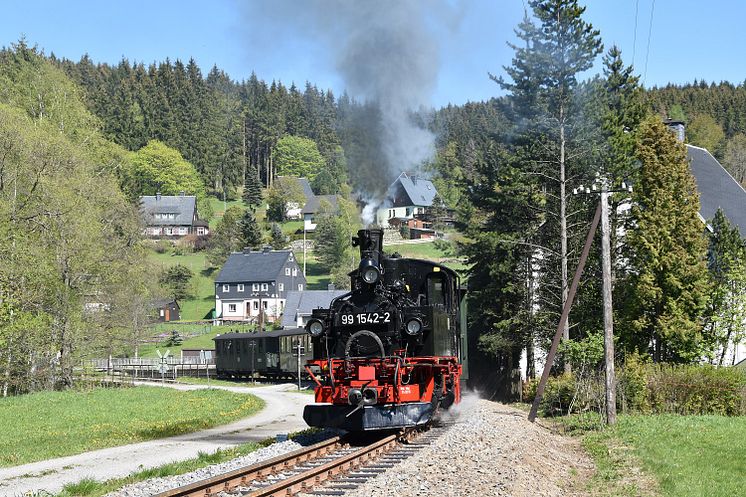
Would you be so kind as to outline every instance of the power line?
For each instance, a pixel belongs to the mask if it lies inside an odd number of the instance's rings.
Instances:
[[[633,43],[632,62],[633,67],[635,62],[636,47],[636,43],[638,23],[639,0],[635,0],[635,13],[634,26]]]
[[[643,84],[645,83],[646,79],[648,63],[650,47],[650,43],[651,39],[653,23],[654,13],[655,0],[652,0],[651,6],[651,10],[649,28],[647,44],[643,77]]]

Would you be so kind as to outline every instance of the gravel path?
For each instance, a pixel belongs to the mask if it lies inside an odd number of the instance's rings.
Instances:
[[[313,400],[313,396],[294,392],[292,385],[277,385],[256,388],[236,387],[212,387],[239,393],[252,393],[266,402],[265,408],[257,414],[229,424],[198,432],[169,438],[98,450],[81,454],[7,468],[0,468],[0,496],[19,496],[25,493],[43,490],[53,493],[59,492],[65,484],[77,482],[84,478],[93,478],[101,481],[124,476],[145,468],[156,467],[171,462],[194,458],[201,452],[212,453],[218,449],[231,447],[250,441],[259,441],[280,434],[303,430],[308,427],[302,418],[303,407]],[[182,390],[192,390],[208,387],[201,385],[166,385],[162,386]]]
[[[572,490],[574,481],[590,473],[594,466],[574,441],[551,433],[547,430],[527,421],[527,413],[511,407],[467,397],[462,403],[455,423],[432,444],[388,471],[368,481],[349,495],[359,497],[467,496],[555,497],[562,496],[581,496],[582,492]]]

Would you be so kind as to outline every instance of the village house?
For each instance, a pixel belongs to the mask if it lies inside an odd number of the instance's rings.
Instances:
[[[157,194],[153,196],[140,196],[140,210],[145,226],[145,236],[153,238],[180,238],[188,235],[205,236],[209,235],[209,223],[198,218],[196,197],[182,193],[172,196]]]
[[[306,285],[306,280],[296,261],[293,252],[288,250],[274,251],[268,248],[257,251],[253,251],[247,248],[242,252],[231,254],[215,280],[215,319],[219,322],[246,321],[257,321],[261,313],[270,321],[274,321],[281,317],[289,291],[303,291]]]
[[[277,177],[297,183],[297,188],[303,192],[304,199],[302,202],[292,201],[286,203],[286,218],[294,220],[300,220],[303,216],[302,212],[305,205],[316,196],[315,195],[312,190],[308,179],[303,177],[298,178],[292,177]]]
[[[305,326],[312,313],[313,309],[320,308],[329,308],[332,300],[347,293],[347,290],[335,290],[333,285],[329,285],[328,290],[314,290],[294,291],[288,292],[281,324],[284,329],[301,328]]]
[[[376,223],[383,228],[398,227],[402,225],[409,225],[410,221],[422,217],[433,204],[437,191],[432,181],[402,172],[398,178],[388,187],[386,200],[378,210],[376,216]],[[412,228],[423,230],[431,228],[421,223],[421,225],[413,225]]]
[[[315,230],[317,225],[316,221],[317,216],[321,209],[323,203],[329,203],[333,209],[338,209],[338,201],[336,195],[323,195],[317,196],[315,195],[307,201],[302,210],[304,225],[304,231],[310,232]]]

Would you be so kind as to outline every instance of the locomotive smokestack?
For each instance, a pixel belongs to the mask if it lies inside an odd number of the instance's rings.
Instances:
[[[358,231],[358,236],[353,238],[353,246],[358,246],[360,250],[360,256],[361,260],[372,259],[378,262],[383,248],[383,229],[363,229]]]

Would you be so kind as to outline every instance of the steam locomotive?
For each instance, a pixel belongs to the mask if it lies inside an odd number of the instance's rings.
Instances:
[[[393,429],[427,424],[440,409],[446,409],[461,399],[462,362],[466,348],[464,290],[460,287],[458,273],[432,261],[403,258],[398,254],[388,256],[383,253],[383,231],[378,229],[359,230],[351,242],[361,250],[359,268],[350,273],[352,291],[332,300],[328,309],[315,309],[305,327],[313,344],[314,356],[305,367],[316,383],[315,402],[304,407],[304,420],[312,427],[331,427],[354,431]]]

